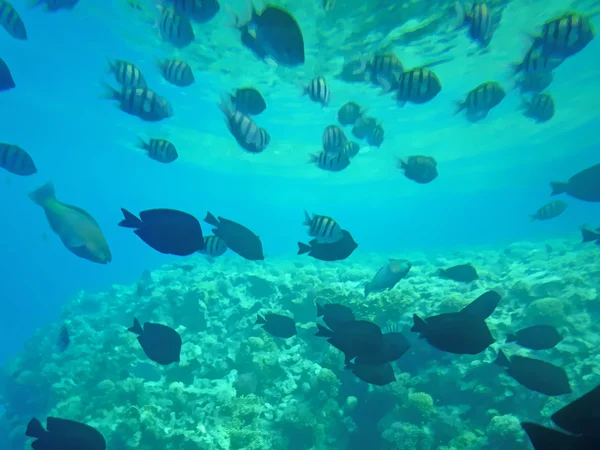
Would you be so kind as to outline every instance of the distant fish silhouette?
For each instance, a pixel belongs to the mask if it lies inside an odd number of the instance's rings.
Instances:
[[[63,325],[60,330],[57,345],[58,348],[61,353],[65,351],[68,347],[70,343],[70,338],[67,326]]]

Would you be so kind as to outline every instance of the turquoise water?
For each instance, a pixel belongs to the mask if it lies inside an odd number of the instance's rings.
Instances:
[[[594,377],[580,375],[584,355],[599,374],[598,355],[584,352],[567,356],[569,349],[595,329],[598,307],[576,303],[597,298],[598,249],[580,246],[579,225],[598,225],[599,205],[565,197],[569,207],[561,217],[545,222],[530,222],[528,216],[550,200],[550,181],[566,180],[574,173],[599,162],[599,39],[558,67],[550,91],[558,104],[554,119],[538,125],[518,112],[520,97],[515,90],[479,124],[469,123],[463,115],[451,116],[456,102],[479,83],[495,79],[509,90],[514,83],[508,66],[521,58],[528,46],[526,33],[535,33],[541,23],[568,10],[592,11],[595,2],[494,1],[502,17],[487,54],[469,55],[475,47],[464,30],[453,32],[453,2],[371,3],[338,0],[335,8],[326,14],[319,1],[279,2],[295,15],[304,33],[307,61],[301,68],[272,68],[242,47],[224,4],[213,21],[195,26],[196,42],[180,51],[157,38],[154,2],[141,2],[143,13],[130,8],[125,1],[82,0],[73,10],[52,13],[12,0],[27,27],[28,41],[18,41],[0,32],[0,55],[10,67],[18,88],[0,94],[0,142],[19,144],[33,156],[39,172],[30,178],[0,173],[2,301],[0,359],[8,368],[5,395],[7,448],[23,448],[22,429],[32,415],[62,414],[101,427],[112,448],[345,448],[352,430],[344,405],[349,395],[377,403],[395,402],[402,411],[380,423],[368,431],[385,437],[361,448],[437,449],[529,449],[518,431],[489,431],[497,421],[475,420],[479,410],[486,417],[521,417],[518,412],[528,400],[527,418],[539,420],[562,404],[528,393],[494,368],[492,385],[478,389],[477,357],[461,357],[461,372],[447,356],[436,365],[425,346],[397,364],[403,388],[371,388],[371,397],[362,396],[368,385],[346,385],[346,372],[334,370],[345,382],[319,389],[316,375],[300,380],[312,389],[283,395],[275,389],[287,379],[274,369],[257,371],[264,380],[252,393],[264,412],[244,423],[249,430],[261,430],[251,445],[166,437],[168,433],[138,445],[126,442],[136,430],[134,423],[119,431],[100,422],[124,415],[128,405],[143,409],[157,393],[155,386],[133,401],[119,385],[110,401],[123,409],[91,404],[97,384],[110,376],[79,371],[74,360],[104,365],[107,358],[128,371],[127,347],[136,344],[130,335],[112,339],[107,335],[130,325],[132,314],[175,326],[191,314],[185,293],[210,292],[208,326],[191,339],[210,356],[204,364],[218,366],[216,355],[225,350],[208,343],[227,327],[233,336],[228,348],[237,348],[251,336],[265,337],[260,331],[226,316],[250,318],[249,306],[236,306],[259,299],[266,308],[293,312],[297,323],[311,325],[314,297],[355,306],[382,326],[395,324],[408,331],[413,310],[434,314],[447,296],[461,296],[463,305],[487,289],[500,288],[507,296],[492,332],[532,322],[522,303],[550,297],[563,299],[565,312],[589,312],[587,320],[558,323],[574,336],[548,360],[567,363],[576,394],[594,386]],[[202,257],[182,258],[158,254],[118,224],[122,206],[135,212],[160,207],[180,209],[203,219],[207,211],[241,222],[260,236],[267,256],[264,263],[248,263],[230,252],[212,265]],[[429,104],[400,107],[367,83],[349,84],[335,78],[345,61],[385,48],[396,53],[408,68],[433,61],[444,37],[454,37],[449,61],[434,68],[442,83],[442,92]],[[103,267],[69,254],[49,228],[43,213],[26,195],[50,179],[55,183],[58,200],[84,208],[97,220],[113,253],[113,262]],[[382,148],[364,147],[346,170],[332,174],[307,163],[310,154],[319,152],[323,128],[335,122],[338,108],[348,100],[356,100],[381,121],[386,133]],[[172,102],[175,116],[159,123],[146,123],[115,108],[114,102],[102,98],[105,82],[118,86],[107,70],[106,58],[130,60],[140,67],[149,85]],[[216,105],[221,92],[252,84],[264,94],[268,107],[256,120],[271,133],[271,144],[261,155],[246,154],[233,140]],[[307,241],[302,209],[331,216],[351,232],[360,247],[343,263],[321,263],[296,255],[298,241]],[[160,399],[163,411],[140,428],[181,428],[192,434],[202,424],[207,436],[227,435],[237,414],[221,405],[198,415],[182,405],[172,420],[166,409],[171,399]],[[405,299],[362,301],[362,287],[390,257],[406,257],[416,264],[412,276],[396,288]],[[286,365],[285,372],[317,373],[308,361],[321,362],[328,348],[303,342],[299,336],[287,345],[266,340],[265,356],[299,352],[304,362]],[[424,154],[436,157],[440,176],[429,185],[419,185],[405,178],[395,166],[397,157]],[[164,82],[154,60],[175,55],[191,62],[197,82],[183,89]],[[163,166],[134,148],[138,136],[172,139],[181,155],[175,163]],[[471,261],[484,273],[475,286],[441,283],[432,274],[440,267]],[[233,378],[229,370],[210,370],[200,367],[194,394],[188,377],[182,389],[196,402]],[[297,83],[306,84],[317,75],[327,78],[333,99],[326,109],[302,96]],[[134,288],[144,270],[154,271],[177,295],[165,305],[167,294],[137,295]],[[521,300],[514,292],[514,284],[523,281],[533,290],[546,278],[567,278],[579,272],[575,288],[565,282]],[[70,354],[55,355],[52,344],[59,323],[67,321],[74,336]],[[400,402],[416,392],[429,394],[442,408],[434,414]],[[20,356],[35,380],[16,381],[27,387],[15,394],[13,358]],[[255,276],[269,280],[276,293],[237,292]],[[309,425],[291,431],[276,415],[303,415]],[[457,384],[435,388],[437,370],[451,371]],[[73,300],[82,290],[92,303],[103,304],[99,312]],[[449,417],[464,409],[464,420],[452,434]],[[89,408],[64,406],[72,396],[91,403]],[[74,379],[74,390],[52,387],[64,377]],[[195,266],[189,274],[166,265],[190,262]],[[401,440],[409,425],[425,437]],[[478,437],[467,444],[456,441],[470,430]],[[244,2],[230,2],[231,10],[244,12]],[[169,385],[177,380],[177,371],[165,372]],[[546,241],[555,249],[548,257],[543,248]],[[331,415],[326,420],[314,412],[323,409]],[[227,404],[241,397],[228,391]],[[292,447],[294,432],[305,437]],[[515,401],[502,400],[508,388]],[[505,248],[516,248],[512,257],[504,255]],[[303,299],[303,309],[291,301]]]

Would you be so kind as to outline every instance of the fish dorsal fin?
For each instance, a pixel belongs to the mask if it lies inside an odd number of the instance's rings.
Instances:
[[[481,320],[485,320],[493,313],[501,298],[497,292],[493,291],[488,291],[480,296],[460,311],[461,314],[466,314],[470,316]]]

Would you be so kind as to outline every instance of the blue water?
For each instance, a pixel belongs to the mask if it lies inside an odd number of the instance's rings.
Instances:
[[[171,166],[160,165],[133,148],[137,135],[152,136],[154,128],[116,109],[113,101],[102,99],[104,81],[117,85],[107,73],[106,57],[138,61],[147,81],[175,103],[175,115],[170,121],[169,135],[176,136],[177,127],[192,128],[231,140],[213,98],[202,97],[202,92],[223,90],[218,73],[196,72],[196,85],[184,96],[178,88],[162,83],[153,63],[154,30],[131,28],[143,39],[148,32],[148,47],[141,48],[114,31],[128,23],[124,8],[111,10],[118,2],[107,4],[98,0],[83,0],[74,11],[48,14],[41,9],[27,9],[23,1],[13,0],[27,26],[29,41],[19,42],[0,31],[0,56],[10,65],[18,88],[0,95],[0,142],[15,143],[31,153],[40,172],[27,179],[0,172],[0,301],[0,365],[21,352],[24,343],[41,326],[59,320],[61,307],[80,290],[96,292],[106,290],[113,284],[132,284],[144,271],[178,259],[154,252],[128,230],[118,227],[121,206],[135,212],[158,207],[168,207],[190,212],[200,219],[208,212],[244,223],[262,238],[267,258],[277,256],[295,257],[298,241],[306,240],[302,210],[329,215],[352,230],[360,251],[400,255],[403,251],[456,249],[482,245],[502,247],[517,241],[562,237],[578,240],[578,225],[600,223],[600,205],[569,199],[569,213],[549,222],[529,222],[528,216],[549,200],[549,181],[564,181],[583,168],[599,162],[600,115],[543,144],[532,144],[525,138],[500,151],[449,160],[440,166],[440,178],[430,185],[418,186],[400,176],[364,179],[358,176],[360,169],[351,167],[343,182],[331,182],[331,178],[298,176],[288,164],[270,173],[254,174],[254,165],[261,165],[260,154],[252,162],[227,160],[203,162],[204,143],[181,140],[185,155]],[[98,221],[112,250],[113,262],[106,266],[96,265],[69,253],[50,229],[40,208],[28,199],[27,194],[50,179],[54,182],[58,200],[84,208]],[[303,124],[293,120],[289,127],[272,130],[273,149],[284,139],[300,141],[308,134]],[[391,139],[381,147],[388,156],[401,153],[400,147],[411,143]],[[581,61],[589,66],[600,53],[598,42],[592,43]],[[277,105],[263,123],[263,127],[278,121]],[[456,133],[469,133],[469,124],[456,120]],[[577,103],[560,105],[577,115]],[[458,83],[451,90],[464,93],[466,85]],[[446,151],[460,154],[460,149],[439,149],[440,156]],[[578,101],[600,100],[597,87],[594,97]],[[430,122],[422,127],[429,132],[434,128]]]

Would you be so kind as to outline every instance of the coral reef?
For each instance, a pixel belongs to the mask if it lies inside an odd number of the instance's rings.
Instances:
[[[71,332],[71,346],[62,354],[53,349],[58,324],[36,332],[20,356],[5,368],[1,400],[9,427],[10,449],[23,449],[25,425],[31,417],[52,415],[83,421],[99,429],[106,437],[110,448],[120,450],[338,449],[357,448],[420,450],[526,450],[528,446],[518,420],[542,421],[567,399],[548,398],[521,387],[492,362],[498,348],[506,346],[509,354],[533,355],[531,351],[503,341],[507,333],[531,324],[554,323],[565,337],[559,345],[541,356],[568,370],[575,396],[592,387],[600,373],[600,360],[591,357],[600,343],[598,288],[599,249],[566,241],[550,241],[554,252],[547,253],[543,243],[517,243],[503,250],[484,248],[444,254],[400,255],[413,261],[413,271],[392,290],[363,298],[364,285],[391,255],[358,255],[349,261],[330,264],[300,260],[270,260],[261,265],[224,257],[210,264],[200,257],[186,259],[187,271],[174,264],[146,273],[132,286],[112,286],[108,293],[80,293],[64,307],[63,316]],[[414,346],[395,366],[398,381],[385,387],[368,386],[343,368],[343,356],[323,339],[315,338],[316,303],[336,302],[352,307],[356,316],[404,330]],[[459,309],[488,289],[497,289],[504,297],[488,323],[497,341],[486,353],[474,357],[443,354],[408,332],[415,311],[426,316]],[[148,361],[132,333],[125,331],[134,317],[173,326],[184,339],[180,363],[163,367]],[[258,311],[293,314],[299,334],[287,340],[274,338],[253,324]],[[470,261],[478,270],[481,279],[468,285],[437,277],[438,268]]]

